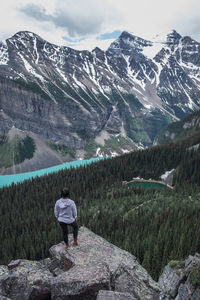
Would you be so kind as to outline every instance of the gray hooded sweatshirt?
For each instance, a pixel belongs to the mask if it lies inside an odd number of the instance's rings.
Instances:
[[[63,222],[69,224],[74,222],[77,217],[77,211],[76,206],[73,200],[69,199],[65,199],[61,198],[62,199],[57,200],[54,209],[55,217],[57,218],[59,222]]]

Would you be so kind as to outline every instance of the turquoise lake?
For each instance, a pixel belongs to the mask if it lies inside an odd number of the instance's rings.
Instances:
[[[99,158],[92,158],[88,160],[81,160],[65,163],[51,167],[48,168],[35,171],[23,173],[8,175],[0,175],[0,188],[4,186],[8,186],[12,184],[12,183],[17,184],[29,179],[46,175],[52,173],[57,172],[64,169],[75,168],[89,164],[93,163],[105,158],[101,158],[97,157]]]

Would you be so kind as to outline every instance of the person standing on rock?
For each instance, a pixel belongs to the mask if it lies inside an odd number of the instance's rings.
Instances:
[[[61,192],[61,197],[58,201],[57,199],[54,209],[55,217],[56,217],[62,229],[63,234],[63,238],[67,248],[69,247],[68,238],[68,225],[72,226],[73,230],[73,234],[74,240],[73,245],[76,246],[78,245],[77,238],[78,234],[77,213],[77,209],[74,201],[69,198],[70,196],[69,190],[67,188],[63,188]]]

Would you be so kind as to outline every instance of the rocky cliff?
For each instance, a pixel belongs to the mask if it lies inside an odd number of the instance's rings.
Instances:
[[[13,127],[25,132],[26,135],[34,135],[37,143],[38,137],[46,145],[47,141],[56,144],[62,144],[74,150],[76,158],[87,156],[121,154],[135,148],[152,145],[153,141],[159,130],[171,122],[180,118],[200,108],[200,92],[199,88],[200,68],[199,62],[200,50],[200,44],[189,37],[182,37],[175,30],[167,35],[165,40],[153,42],[142,39],[124,31],[117,40],[111,44],[106,52],[96,47],[92,52],[86,51],[79,51],[66,47],[60,47],[49,43],[33,33],[25,31],[17,33],[12,37],[0,43],[0,134],[6,136]],[[60,155],[60,160],[64,162],[67,158]],[[38,143],[37,148],[41,147],[41,143]]]
[[[198,111],[194,113],[185,118],[180,121],[175,122],[169,125],[161,131],[157,137],[155,139],[155,144],[163,144],[168,143],[172,141],[179,141],[188,138],[188,139],[197,136],[199,136],[200,132],[200,111]]]
[[[79,231],[79,245],[76,247],[70,246],[67,250],[63,242],[50,248],[50,258],[40,261],[29,261],[21,259],[12,262],[7,266],[0,266],[0,299],[11,299],[15,300],[22,299],[52,299],[91,300],[95,299],[100,300],[105,300],[109,299],[118,300],[154,300],[158,299],[173,300],[171,299],[181,300],[191,299],[195,300],[200,299],[200,291],[198,277],[195,272],[199,272],[200,260],[199,255],[189,257],[180,267],[179,262],[172,267],[167,266],[157,283],[150,277],[144,268],[137,262],[136,257],[125,251],[111,244],[84,227],[81,227]],[[70,243],[72,243],[72,236],[70,236]]]
[[[160,296],[160,300],[187,300],[191,299],[192,300],[196,300],[200,299],[200,254],[196,254],[193,256],[190,255],[185,261],[171,261],[165,268],[162,274],[159,279],[159,285],[162,291]]]

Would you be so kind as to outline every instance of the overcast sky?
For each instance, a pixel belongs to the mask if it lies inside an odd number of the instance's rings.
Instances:
[[[16,32],[26,30],[31,31],[39,35],[43,38],[55,44],[69,46],[78,49],[87,49],[91,50],[97,46],[105,50],[114,39],[118,37],[121,32],[125,30],[143,38],[150,39],[158,34],[164,35],[174,29],[182,35],[188,35],[200,42],[200,0],[31,0],[6,0],[1,2],[0,17],[0,40],[8,38],[15,34]]]

